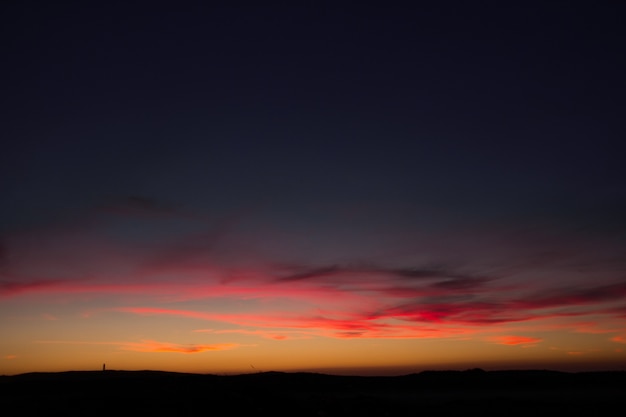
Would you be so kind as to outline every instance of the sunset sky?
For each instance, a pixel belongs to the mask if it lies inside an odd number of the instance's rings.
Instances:
[[[403,374],[430,369],[550,369],[571,371],[626,369],[626,31],[624,2],[414,2],[413,6],[312,2],[256,2],[265,5],[217,6],[210,2],[57,2],[9,1],[1,6],[4,63],[0,171],[0,376],[36,371],[135,369],[227,374],[266,371],[315,371],[345,374]]]

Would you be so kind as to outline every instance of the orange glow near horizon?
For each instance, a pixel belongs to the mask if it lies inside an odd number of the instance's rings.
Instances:
[[[44,284],[4,289],[3,333],[13,335],[2,343],[2,374],[12,374],[24,372],[95,368],[101,362],[107,362],[110,369],[158,369],[191,372],[241,373],[251,371],[250,365],[263,370],[320,370],[329,372],[374,374],[405,373],[434,368],[547,366],[565,369],[575,369],[621,363],[624,355],[613,346],[624,343],[624,331],[619,317],[612,318],[614,306],[598,302],[591,310],[602,320],[581,322],[577,319],[587,314],[579,308],[589,306],[592,302],[579,297],[579,304],[555,306],[551,300],[517,301],[502,306],[485,303],[426,302],[414,305],[405,304],[403,296],[390,296],[386,288],[360,288],[352,283],[349,288],[276,288],[280,284],[259,282],[258,287],[236,288],[202,287],[203,297],[170,297],[176,287],[148,284],[107,286],[105,292],[99,284],[88,291],[82,286],[76,301],[77,286],[64,285],[46,293]],[[39,316],[29,315],[23,305],[38,302]],[[111,306],[116,303],[141,302],[142,306]],[[378,296],[368,300],[364,294],[378,291]],[[181,283],[180,294],[191,291]],[[481,292],[490,294],[490,290],[484,287]],[[432,286],[424,293],[434,293]],[[353,301],[366,300],[362,305]]]
[[[88,229],[54,239],[51,234],[32,232],[5,240],[11,256],[5,256],[0,287],[0,374],[73,369],[95,369],[105,361],[110,369],[150,369],[210,373],[237,373],[264,370],[322,370],[327,372],[372,374],[417,372],[422,369],[472,367],[492,368],[623,369],[626,359],[622,346],[626,338],[625,284],[608,270],[598,272],[596,281],[577,280],[553,265],[503,268],[479,273],[484,268],[422,267],[349,263],[322,264],[272,261],[268,255],[235,256],[231,254],[215,257],[213,248],[196,243],[197,237],[181,238],[176,247],[113,243]],[[535,279],[545,275],[551,279]]]

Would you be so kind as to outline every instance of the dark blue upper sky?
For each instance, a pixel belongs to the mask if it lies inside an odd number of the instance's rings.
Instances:
[[[470,232],[483,224],[562,229],[609,235],[622,245],[626,222],[626,165],[624,161],[626,70],[624,4],[619,2],[440,2],[403,6],[316,4],[304,7],[292,5],[216,6],[211,2],[23,2],[2,5],[4,56],[2,151],[0,156],[1,234],[73,221],[102,208],[120,204],[154,210],[176,210],[213,219],[212,227],[232,223],[254,235],[272,230],[276,241],[307,235],[312,239],[302,250],[347,250],[350,241],[358,248],[368,238],[384,241],[400,235],[445,233],[448,228]],[[340,249],[328,242],[344,242]]]

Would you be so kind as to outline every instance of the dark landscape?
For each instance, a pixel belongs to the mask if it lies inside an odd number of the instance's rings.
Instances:
[[[23,415],[139,415],[162,416],[210,415],[227,413],[231,415],[306,416],[396,416],[499,415],[516,416],[539,415],[589,416],[614,414],[623,404],[626,392],[626,371],[570,373],[544,370],[512,371],[487,371],[473,369],[462,371],[428,371],[400,376],[343,376],[313,373],[268,372],[234,375],[195,374],[154,371],[74,371],[54,373],[31,373],[0,377],[2,409]]]

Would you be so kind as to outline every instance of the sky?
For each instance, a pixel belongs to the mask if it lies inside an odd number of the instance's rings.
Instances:
[[[416,2],[409,6],[398,3],[290,2],[59,2],[7,1],[1,7],[4,64],[0,170],[0,374],[93,369],[141,369],[224,374],[270,371],[311,371],[341,374],[392,375],[439,369],[549,369],[569,371],[626,369],[626,187],[625,140],[626,6],[623,2]]]

